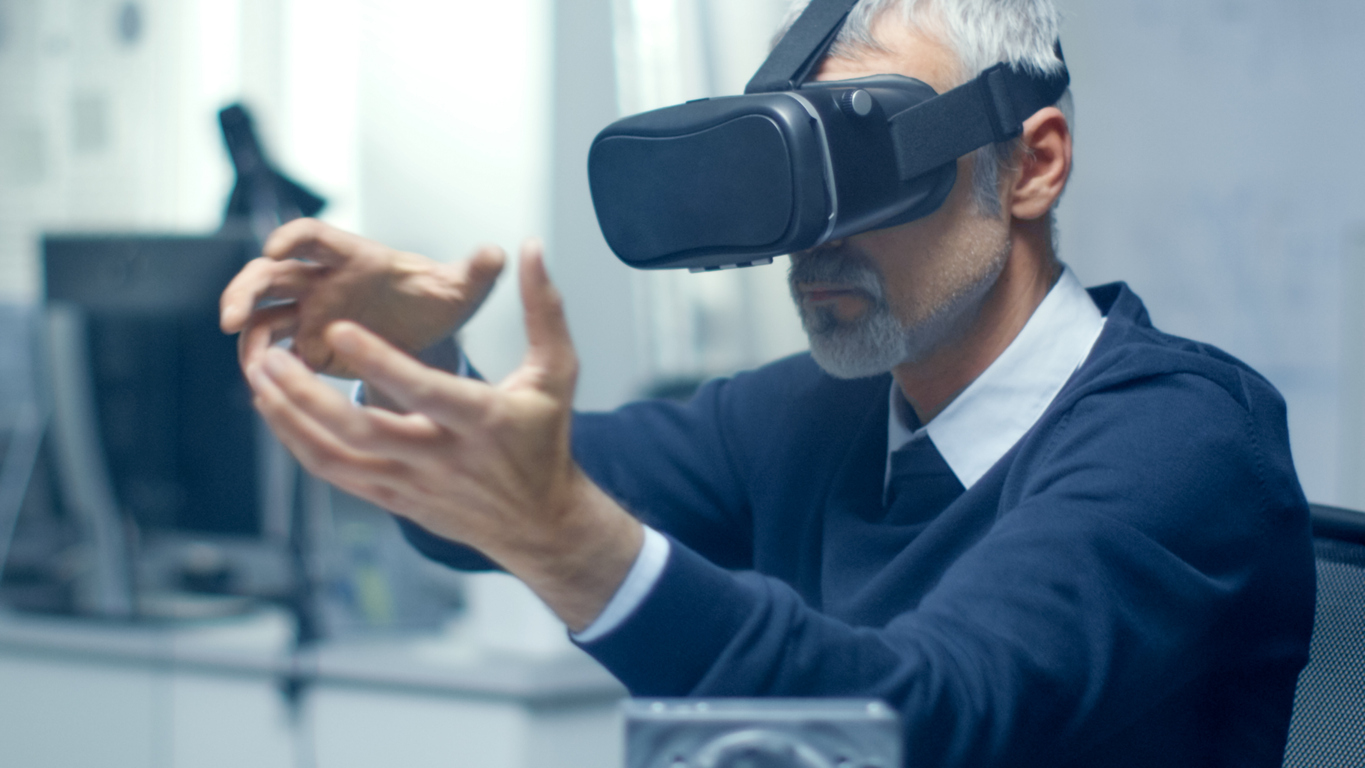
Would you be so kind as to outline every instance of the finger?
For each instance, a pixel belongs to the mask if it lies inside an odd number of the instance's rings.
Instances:
[[[315,219],[304,218],[291,221],[276,229],[265,242],[262,254],[264,258],[276,261],[291,259],[306,259],[328,266],[339,266],[348,259],[373,248],[380,247],[377,243],[329,225]]]
[[[425,414],[438,424],[459,433],[480,420],[487,413],[494,393],[486,383],[462,378],[427,367],[357,324],[345,320],[332,323],[326,333],[326,340],[340,361],[370,386],[376,387],[404,409]]]
[[[303,295],[322,268],[317,265],[300,262],[276,262],[263,258],[257,258],[248,263],[226,288],[220,298],[220,326],[225,333],[238,333],[247,323],[252,313],[263,299],[293,299]]]
[[[268,348],[281,339],[292,335],[297,328],[298,312],[296,305],[284,305],[257,311],[238,337],[238,349],[239,363],[244,370],[254,362],[258,361]]]
[[[379,409],[361,407],[321,380],[289,354],[274,349],[264,356],[261,367],[271,384],[300,412],[320,428],[331,434],[343,445],[355,451],[408,461],[423,460],[430,454],[434,441],[444,439],[448,434],[424,415],[416,414],[402,416]]]
[[[407,516],[412,514],[412,505],[407,494],[403,490],[391,483],[360,481],[350,477],[343,477],[328,481],[334,486],[351,495],[365,500],[392,513]]]
[[[313,474],[334,483],[347,480],[354,482],[378,482],[381,474],[395,471],[394,463],[352,449],[316,423],[293,404],[280,386],[267,374],[263,365],[254,363],[248,370],[248,378],[255,396],[254,404],[273,432],[298,460]]]
[[[463,271],[462,281],[468,288],[468,295],[469,314],[473,314],[487,297],[495,285],[505,266],[507,254],[499,246],[489,245],[480,248],[468,259],[456,266]]]
[[[361,458],[350,459],[341,455],[330,455],[325,447],[311,440],[307,435],[307,427],[284,422],[275,415],[265,416],[267,407],[262,399],[258,398],[256,403],[274,434],[309,473],[352,495],[364,498],[387,510],[401,514],[412,506],[409,496],[410,483],[386,465],[368,462]]]
[[[300,332],[293,337],[290,349],[311,371],[332,375],[349,374],[345,367],[336,364],[334,351],[321,337],[317,330],[301,326]],[[341,376],[347,378],[351,376]]]
[[[543,245],[539,240],[531,239],[523,244],[519,267],[520,286],[528,341],[528,349],[522,367],[536,380],[539,388],[561,400],[571,400],[577,376],[577,360],[568,328],[561,295],[551,282],[544,263]]]
[[[233,278],[220,296],[220,327],[226,333],[238,333],[245,324],[257,302],[260,294],[266,290],[272,278],[273,268],[272,263],[264,259],[258,258],[251,261]]]

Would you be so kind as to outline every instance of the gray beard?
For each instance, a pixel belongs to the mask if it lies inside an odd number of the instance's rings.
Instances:
[[[964,333],[979,309],[982,301],[1004,267],[1003,255],[979,278],[960,289],[919,322],[906,325],[896,318],[886,300],[884,280],[878,271],[862,259],[842,250],[793,257],[789,274],[789,285],[810,344],[812,357],[823,370],[836,378],[853,379],[877,375],[891,370],[900,364],[921,362],[934,352]],[[870,301],[869,309],[854,322],[842,322],[830,307],[806,308],[797,289],[798,283],[827,282],[852,286],[866,293]]]

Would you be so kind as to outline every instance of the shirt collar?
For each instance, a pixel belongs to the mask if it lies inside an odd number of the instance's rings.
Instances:
[[[898,414],[910,410],[893,379],[888,434],[887,479],[890,472],[890,453],[927,434],[965,489],[972,487],[1037,421],[1074,372],[1083,363],[1103,329],[1106,320],[1068,266],[1015,339],[997,359],[928,424],[915,430],[906,425],[914,422],[912,412],[908,420]]]

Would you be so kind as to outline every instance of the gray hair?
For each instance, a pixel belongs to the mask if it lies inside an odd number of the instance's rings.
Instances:
[[[887,50],[872,34],[873,25],[886,13],[899,13],[903,23],[943,42],[956,54],[960,65],[953,86],[964,84],[995,64],[1005,62],[1038,74],[1053,74],[1064,66],[1053,48],[1059,36],[1061,16],[1053,0],[861,0],[852,10],[829,55],[855,59],[860,52]],[[1011,172],[1024,144],[1017,139],[979,149],[974,157],[973,192],[976,204],[984,215],[1000,216],[999,180],[1002,173]],[[794,0],[780,28],[783,34],[806,7],[810,0]],[[1070,125],[1074,125],[1074,106],[1070,89],[1056,103]]]

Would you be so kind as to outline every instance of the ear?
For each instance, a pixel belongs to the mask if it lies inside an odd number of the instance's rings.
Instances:
[[[1025,121],[1021,139],[1025,148],[1020,159],[1018,175],[1010,189],[1009,210],[1012,217],[1025,220],[1036,220],[1049,212],[1064,190],[1072,168],[1072,138],[1068,124],[1062,112],[1053,106],[1040,111]]]

